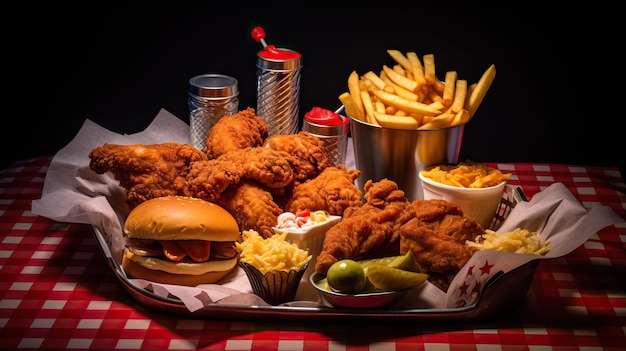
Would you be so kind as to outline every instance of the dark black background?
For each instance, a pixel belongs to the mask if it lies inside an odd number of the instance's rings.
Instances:
[[[474,3],[380,2],[376,4],[263,2],[248,4],[237,2],[182,1],[175,4],[91,2],[84,5],[26,4],[14,13],[5,13],[5,23],[11,17],[17,25],[3,24],[5,68],[2,140],[2,169],[22,158],[54,153],[71,141],[87,118],[115,132],[132,133],[145,129],[162,107],[188,123],[187,94],[189,77],[212,72],[232,75],[240,81],[240,108],[256,107],[256,54],[262,47],[250,37],[250,30],[259,24],[265,28],[267,43],[301,52],[303,56],[300,115],[316,106],[334,109],[340,105],[338,95],[347,90],[347,77],[353,69],[362,74],[394,63],[385,50],[415,51],[419,55],[434,53],[438,77],[443,78],[447,70],[457,70],[459,77],[475,83],[492,62],[498,71],[494,82],[473,120],[466,126],[460,160],[580,164],[626,168],[620,119],[624,110],[619,99],[610,98],[610,87],[619,84],[613,58],[617,43],[607,16],[614,10],[599,5],[548,9],[528,3],[505,2],[497,7]],[[598,18],[603,18],[604,27],[598,28]]]

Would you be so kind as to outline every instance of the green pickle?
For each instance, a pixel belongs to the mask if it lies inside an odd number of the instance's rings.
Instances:
[[[334,263],[328,270],[327,275],[327,282],[331,289],[337,292],[348,293],[356,293],[362,291],[365,287],[367,282],[363,268],[358,262],[349,259],[345,259]]]
[[[405,255],[393,256],[357,261],[347,259],[341,260],[332,265],[329,269],[326,277],[318,281],[316,285],[325,290],[346,293],[364,293],[399,290],[405,290],[418,286],[428,279],[429,275],[424,273],[419,272],[416,259],[412,251],[408,251]]]
[[[377,264],[373,264],[369,266],[368,274],[368,278],[375,287],[382,291],[400,291],[413,288],[425,282],[428,277],[428,274],[409,271],[382,265]]]

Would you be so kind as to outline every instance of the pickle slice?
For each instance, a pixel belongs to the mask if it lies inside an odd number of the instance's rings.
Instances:
[[[396,291],[412,289],[423,283],[428,279],[429,275],[424,273],[413,272],[374,263],[368,266],[367,275],[370,282],[378,289],[382,291]]]
[[[386,265],[389,267],[396,268],[408,271],[415,272],[419,272],[417,261],[413,252],[413,251],[409,250],[405,255],[399,256],[394,256],[394,259]]]
[[[404,256],[388,256],[390,257],[386,257],[371,259],[362,260],[358,261],[365,270],[369,265],[374,264],[387,265],[397,259],[399,259],[403,257]]]
[[[400,269],[406,270],[414,272],[419,272],[417,261],[413,252],[409,250],[406,254],[397,256],[392,256],[358,261],[367,272],[367,267],[372,264],[378,264]]]

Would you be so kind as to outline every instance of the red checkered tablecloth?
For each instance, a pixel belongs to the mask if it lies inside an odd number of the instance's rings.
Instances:
[[[0,172],[0,348],[21,350],[33,349],[180,350],[198,349],[207,350],[451,350],[626,350],[626,225],[606,227],[565,257],[541,261],[523,305],[495,317],[470,323],[431,323],[427,320],[395,323],[364,323],[356,316],[353,323],[335,323],[331,319],[323,323],[303,323],[285,322],[275,317],[262,321],[192,319],[169,315],[143,306],[128,295],[106,263],[90,227],[82,224],[59,223],[30,213],[31,201],[40,197],[51,156],[23,160]],[[529,198],[554,182],[563,182],[586,208],[602,205],[610,206],[621,218],[626,218],[626,185],[616,168],[565,165],[493,163],[496,168],[514,173],[508,184],[520,185]]]

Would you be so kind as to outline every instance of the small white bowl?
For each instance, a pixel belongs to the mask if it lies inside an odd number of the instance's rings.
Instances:
[[[297,244],[300,249],[308,250],[309,255],[313,257],[312,258],[306,271],[303,278],[307,279],[314,271],[317,257],[321,252],[326,233],[330,228],[339,222],[342,218],[341,216],[329,215],[326,221],[318,224],[297,229],[282,229],[275,227],[272,228],[277,235],[287,231],[287,235],[285,239],[288,242]]]
[[[465,214],[473,218],[485,229],[489,228],[499,206],[506,186],[506,180],[494,186],[482,188],[466,188],[448,185],[435,181],[424,176],[419,171],[419,178],[421,182],[423,193],[423,199],[427,200],[434,199],[441,199],[453,202],[459,205]]]

